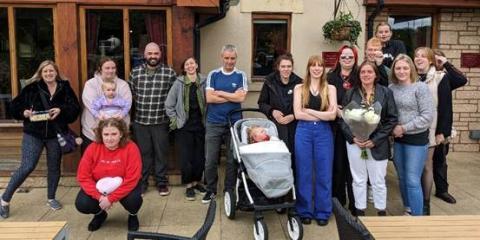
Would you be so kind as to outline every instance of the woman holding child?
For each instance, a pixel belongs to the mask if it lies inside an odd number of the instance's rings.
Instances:
[[[96,71],[94,77],[88,80],[85,84],[82,95],[82,102],[85,107],[81,116],[82,136],[83,142],[81,146],[82,152],[84,152],[87,146],[95,140],[95,136],[94,131],[100,119],[106,118],[113,116],[124,120],[128,126],[130,119],[128,114],[132,101],[132,97],[130,89],[126,81],[125,81],[117,77],[116,63],[111,58],[105,57],[100,60]],[[98,111],[106,106],[106,105],[110,105],[109,109],[116,108],[121,110],[117,113],[111,114],[111,111]],[[120,102],[120,105],[116,104]]]

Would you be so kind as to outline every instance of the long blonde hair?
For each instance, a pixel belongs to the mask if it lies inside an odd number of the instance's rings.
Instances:
[[[320,78],[320,82],[317,89],[320,94],[321,102],[321,106],[319,110],[323,111],[328,108],[329,104],[328,93],[328,84],[325,72],[326,72],[325,63],[319,55],[314,55],[309,58],[308,63],[306,69],[306,75],[302,87],[302,106],[305,107],[308,105],[310,98],[310,88],[312,80],[311,81],[310,67],[316,64],[322,65],[323,70],[322,74]]]
[[[51,60],[46,60],[42,62],[41,62],[38,68],[34,74],[31,78],[25,80],[25,86],[38,81],[42,80],[42,78],[41,74],[44,68],[49,65],[53,66],[57,74],[55,80],[58,81],[63,79],[66,80],[60,73],[57,64]]]

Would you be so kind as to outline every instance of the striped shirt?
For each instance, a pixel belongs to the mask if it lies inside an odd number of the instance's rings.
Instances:
[[[135,104],[135,117],[134,121],[139,124],[148,125],[167,123],[169,120],[165,113],[165,109],[164,104],[170,88],[176,78],[176,74],[174,70],[168,66],[163,64],[159,64],[156,69],[150,70],[147,68],[146,63],[133,68],[130,74],[129,82]]]

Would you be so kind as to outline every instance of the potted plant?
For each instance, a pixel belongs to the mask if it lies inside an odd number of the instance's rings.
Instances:
[[[355,20],[351,12],[346,13],[344,12],[339,12],[339,15],[332,20],[327,22],[323,27],[323,34],[326,40],[327,39],[338,41],[343,41],[345,40],[355,44],[357,43],[357,39],[362,29],[361,25],[359,21]]]

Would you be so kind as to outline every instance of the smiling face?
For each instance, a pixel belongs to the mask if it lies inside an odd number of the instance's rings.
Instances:
[[[54,67],[55,66],[48,64],[50,65],[46,65],[41,71],[41,76],[44,82],[48,84],[48,83],[52,83],[56,81],[57,74],[58,74]]]
[[[237,58],[237,54],[235,51],[225,50],[221,55],[221,56],[223,63],[223,70],[226,72],[231,72],[234,70],[236,63]]]
[[[426,50],[422,49],[418,49],[415,53],[414,63],[419,73],[426,73],[433,62],[429,59]]]
[[[192,58],[190,58],[186,60],[183,67],[186,74],[189,75],[195,75],[197,73],[198,65],[194,59]]]
[[[101,78],[104,80],[113,80],[116,76],[116,66],[115,62],[111,61],[106,61],[101,67],[101,72],[100,70]]]
[[[394,73],[400,84],[407,84],[411,83],[412,79],[411,78],[411,74],[412,68],[411,70],[410,66],[407,61],[403,60],[398,60],[394,66]]]
[[[367,65],[362,65],[361,69],[359,70],[360,74],[359,74],[361,82],[364,87],[371,86],[374,84],[376,77],[376,73],[374,69],[371,65],[365,64]]]
[[[384,43],[388,42],[391,38],[392,37],[392,33],[390,27],[387,25],[380,25],[382,26],[378,26],[376,34],[377,39],[378,38]]]
[[[118,128],[111,126],[107,126],[103,128],[102,133],[102,139],[105,146],[110,150],[114,150],[118,148],[119,147],[119,143],[122,136]]]
[[[320,79],[322,77],[324,70],[323,66],[320,63],[316,62],[309,67],[309,71],[311,78],[318,79]]]
[[[344,48],[346,49],[343,49],[339,57],[339,61],[342,68],[345,69],[352,69],[355,63],[354,53],[353,53],[352,49],[348,48]]]
[[[152,67],[156,67],[160,62],[161,56],[161,51],[158,45],[150,43],[145,47],[144,56],[145,59],[148,66]]]
[[[115,98],[116,88],[116,84],[111,82],[104,82],[102,85],[102,89],[104,94],[106,98],[112,99]]]
[[[378,56],[382,56],[383,54],[381,50],[383,50],[382,49],[381,45],[367,44],[366,51],[366,56],[368,61],[373,62],[374,62],[376,57]]]
[[[289,60],[284,59],[282,60],[281,60],[278,66],[278,70],[282,79],[288,79],[290,76],[293,70],[293,65],[291,61]]]

